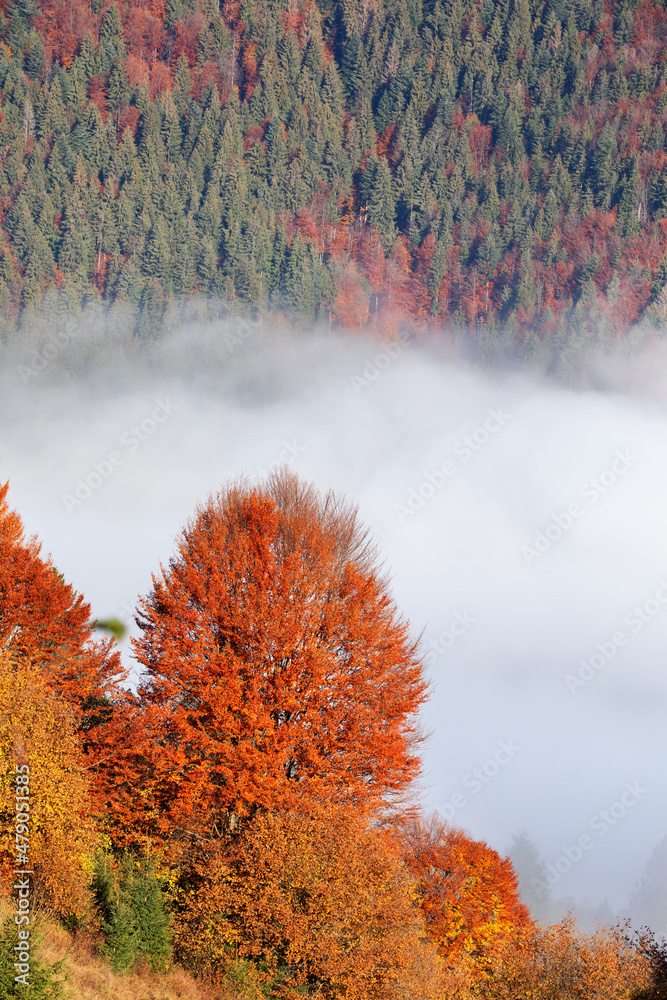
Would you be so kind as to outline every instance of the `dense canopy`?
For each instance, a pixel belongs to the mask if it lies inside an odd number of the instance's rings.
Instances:
[[[140,605],[139,623],[143,633],[135,648],[147,674],[139,693],[145,708],[144,724],[156,733],[154,748],[144,750],[147,781],[163,825],[209,838],[227,828],[231,817],[251,815],[259,808],[288,808],[308,796],[377,808],[404,793],[420,770],[416,713],[428,694],[415,642],[398,614],[355,509],[332,493],[324,495],[285,469],[257,487],[242,482],[227,488],[199,508],[179,539],[177,551]]]
[[[0,304],[9,330],[24,306],[38,306],[45,291],[62,290],[68,310],[94,298],[125,305],[139,334],[155,331],[168,304],[192,295],[225,299],[232,310],[259,309],[389,334],[402,326],[458,326],[492,339],[500,322],[524,352],[560,349],[566,329],[574,341],[618,333],[646,312],[659,323],[667,313],[667,151],[667,14],[659,0],[557,0],[363,0],[225,0],[133,0],[129,3],[51,0],[39,4],[2,0],[0,18]]]

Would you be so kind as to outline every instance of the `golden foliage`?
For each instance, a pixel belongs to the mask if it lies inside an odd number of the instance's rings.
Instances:
[[[434,948],[423,933],[409,873],[386,835],[370,829],[362,817],[339,806],[317,806],[309,812],[258,815],[226,854],[199,868],[200,884],[184,895],[175,944],[184,959],[199,968],[229,969],[234,958],[254,960],[272,994],[285,997],[312,996],[383,1000],[428,1000],[439,995],[441,969]]]
[[[514,941],[508,941],[495,956],[488,976],[482,983],[471,974],[468,968],[459,967],[451,970],[447,994],[453,1000],[559,1000],[631,1000],[651,984],[651,968],[648,959],[629,944],[620,928],[602,928],[592,935],[578,933],[573,919],[565,919],[560,924],[521,933]]]
[[[407,864],[416,882],[427,932],[449,966],[468,964],[477,976],[481,975],[495,953],[507,941],[513,941],[519,932],[532,926],[529,912],[521,902],[517,880],[510,861],[482,842],[473,839],[462,830],[452,827],[435,815],[429,819],[409,818],[398,827],[398,834]]]
[[[0,875],[8,888],[12,883],[11,871],[16,867],[16,828],[15,765],[29,764],[30,815],[29,830],[29,863],[34,872],[34,902],[61,916],[84,913],[89,901],[88,888],[91,858],[97,845],[97,835],[90,813],[89,781],[83,767],[82,755],[71,708],[53,692],[45,680],[42,668],[32,662],[15,660],[5,648],[0,653],[0,841],[2,845]]]

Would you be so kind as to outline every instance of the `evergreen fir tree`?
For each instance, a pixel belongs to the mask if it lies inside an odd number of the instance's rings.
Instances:
[[[603,208],[607,208],[611,206],[615,191],[617,175],[615,165],[615,160],[617,152],[617,144],[612,127],[607,123],[601,133],[593,156],[592,171],[592,185],[597,205]]]
[[[392,246],[395,238],[395,203],[391,183],[391,176],[388,165],[384,157],[379,160],[375,171],[370,189],[368,208],[370,222],[378,231],[386,251]]]
[[[286,308],[295,316],[310,321],[314,318],[315,302],[315,293],[312,260],[308,245],[298,231],[293,238],[292,243],[287,252],[284,271],[282,276],[281,291]]]
[[[0,996],[5,1000],[62,1000],[70,994],[65,985],[65,973],[63,969],[64,960],[51,964],[46,964],[37,957],[37,945],[41,936],[39,932],[31,934],[31,953],[29,967],[29,978],[27,982],[17,981],[16,952],[20,944],[17,926],[12,915],[7,916],[0,926]]]

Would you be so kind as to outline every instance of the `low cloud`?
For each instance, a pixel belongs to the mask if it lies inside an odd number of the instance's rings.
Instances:
[[[667,573],[667,362],[660,354],[616,366],[598,357],[589,364],[588,388],[571,389],[525,373],[484,371],[454,354],[446,343],[431,346],[403,340],[398,351],[361,338],[289,333],[239,321],[193,322],[152,352],[86,327],[85,316],[68,339],[45,353],[39,331],[11,357],[0,380],[0,475],[11,480],[10,500],[66,576],[91,601],[94,616],[126,615],[172,552],[175,537],[198,503],[230,477],[256,476],[282,458],[323,489],[333,487],[358,504],[391,569],[396,600],[422,639],[434,694],[422,717],[431,736],[424,753],[423,799],[430,809],[463,794],[466,808],[454,807],[454,820],[502,851],[521,826],[528,830],[553,866],[587,829],[588,820],[639,777],[650,792],[559,877],[558,891],[622,906],[652,849],[666,833],[665,729],[667,617],[647,607]],[[458,788],[462,777],[491,761],[509,734],[520,750],[475,792]],[[574,697],[563,678],[578,675],[582,660],[597,672]],[[178,405],[169,418],[145,429],[160,399]],[[641,629],[633,630],[626,617],[637,606],[648,610]],[[135,425],[143,434],[134,450],[122,441]],[[525,546],[540,552],[528,561]]]

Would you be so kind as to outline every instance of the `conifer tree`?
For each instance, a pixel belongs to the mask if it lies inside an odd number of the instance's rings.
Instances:
[[[395,206],[391,183],[391,176],[387,162],[383,157],[379,159],[370,188],[368,208],[370,222],[379,232],[385,249],[388,250],[393,244],[395,236]]]
[[[16,956],[21,943],[19,936],[19,930],[12,915],[8,914],[0,925],[0,995],[5,1000],[57,1000],[64,1000],[67,994],[62,960],[56,963],[46,963],[32,953],[30,957],[28,981],[17,981]],[[39,941],[38,934],[33,934],[33,946]]]
[[[96,857],[93,885],[101,919],[101,927],[105,938],[101,953],[107,955],[115,971],[127,974],[139,959],[147,962],[153,971],[165,971],[171,955],[171,918],[166,909],[164,894],[151,860],[125,853],[117,863],[109,856],[101,853]]]

